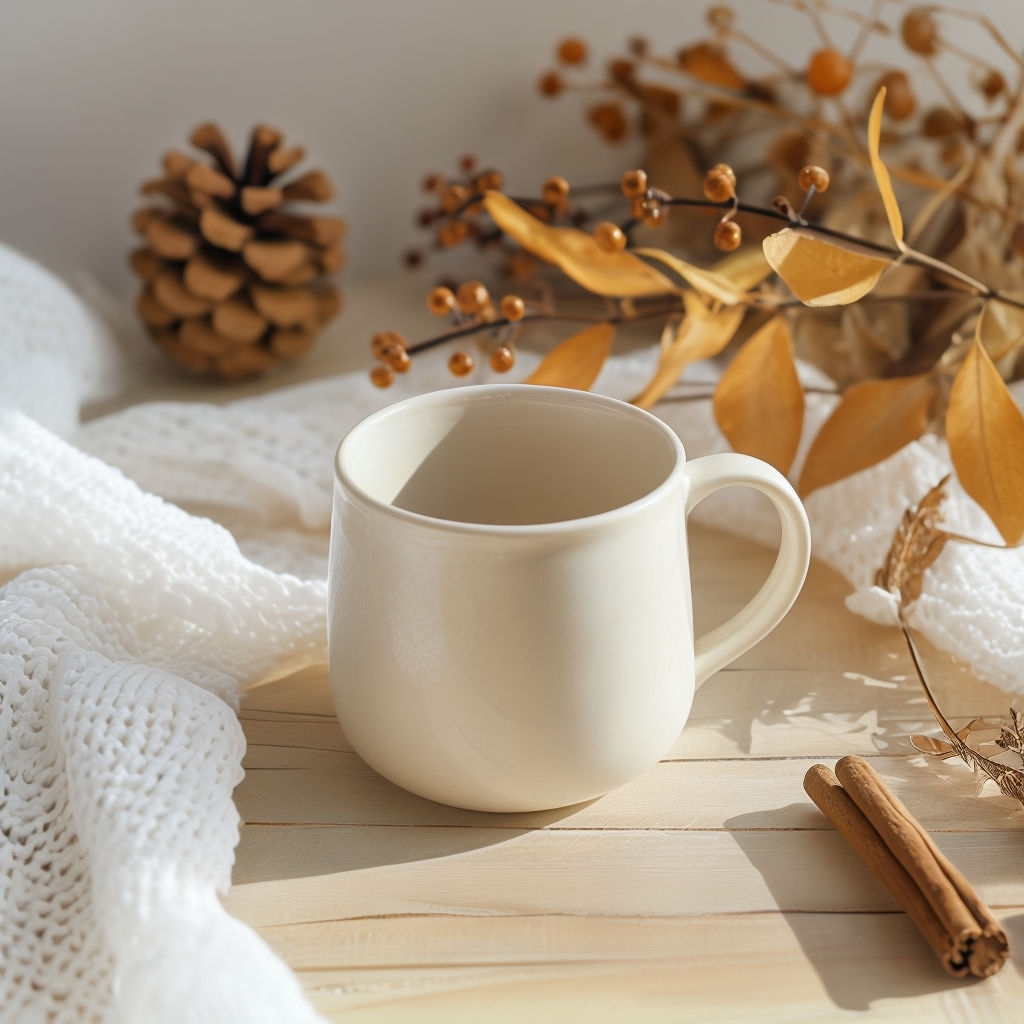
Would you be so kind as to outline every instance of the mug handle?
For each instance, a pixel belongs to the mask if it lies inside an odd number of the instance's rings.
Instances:
[[[782,528],[781,543],[776,561],[767,579],[753,598],[740,610],[725,622],[695,639],[695,687],[751,648],[778,624],[789,610],[801,590],[809,565],[811,541],[806,513],[795,491],[783,475],[766,463],[753,457],[736,453],[721,453],[697,458],[685,465],[690,486],[686,504],[687,518],[697,503],[716,491],[729,486],[749,486],[769,497],[778,512]]]

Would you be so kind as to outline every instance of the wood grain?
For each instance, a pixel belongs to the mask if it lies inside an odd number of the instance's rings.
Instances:
[[[375,774],[354,754],[334,716],[325,669],[316,668],[251,692],[241,712],[248,743],[245,779],[235,793],[243,823],[228,911],[251,924],[295,970],[320,1013],[337,1021],[726,1021],[840,1020],[868,1011],[882,1021],[1016,1021],[1024,993],[1017,947],[1024,949],[1024,888],[1020,868],[1024,811],[994,791],[978,796],[974,776],[958,762],[928,762],[908,744],[909,732],[936,732],[898,633],[856,619],[843,605],[846,583],[816,563],[798,604],[775,634],[699,690],[689,722],[665,759],[639,779],[595,802],[543,814],[491,815],[446,808],[406,793]],[[865,755],[1002,919],[1015,951],[1002,973],[974,986],[947,979],[903,914],[802,792],[802,774],[815,759],[830,764],[847,752]],[[750,595],[771,566],[771,552],[699,526],[691,530],[698,630],[722,620]],[[930,649],[926,656],[944,707],[956,721],[1005,713],[1009,698]]]

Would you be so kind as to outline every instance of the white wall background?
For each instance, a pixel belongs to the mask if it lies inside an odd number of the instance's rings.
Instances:
[[[160,155],[169,147],[185,148],[189,129],[205,119],[218,120],[240,146],[253,122],[264,121],[285,129],[289,140],[308,146],[311,166],[327,169],[339,186],[338,210],[348,219],[351,274],[395,268],[402,248],[416,239],[411,217],[421,201],[417,186],[425,170],[451,170],[458,155],[469,150],[506,171],[511,188],[532,193],[549,173],[563,173],[576,183],[618,176],[626,156],[601,144],[583,123],[580,97],[544,102],[533,87],[540,72],[551,65],[554,42],[569,34],[582,35],[600,56],[621,51],[623,41],[635,32],[657,37],[666,54],[700,34],[704,4],[678,0],[523,0],[501,4],[479,0],[175,0],[0,0],[0,238],[63,273],[87,270],[118,293],[130,288],[124,257],[134,242],[127,223],[142,179],[158,175]],[[804,19],[770,0],[733,0],[744,24],[767,44],[791,54],[805,53],[813,38]],[[1024,7],[1016,0],[979,0],[974,6],[997,18],[1014,44],[1024,42]]]

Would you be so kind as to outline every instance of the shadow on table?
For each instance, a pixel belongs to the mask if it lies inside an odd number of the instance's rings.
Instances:
[[[250,812],[240,788],[235,794],[245,819],[233,874],[232,884],[329,874],[447,857],[507,842],[573,815],[586,803],[540,812],[499,814],[465,810],[443,805],[409,793],[379,775],[351,751],[337,753],[339,765],[316,778],[316,799],[302,807],[297,824],[289,825],[285,793],[272,820]],[[281,829],[289,829],[287,841],[282,843]],[[295,808],[304,798],[293,797]],[[297,778],[286,783],[301,786]]]
[[[852,852],[844,851],[824,868],[835,872],[837,896],[834,907],[817,909],[805,896],[805,877],[820,873],[821,865],[807,865],[807,872],[794,871],[791,851],[782,851],[775,835],[763,828],[764,812],[729,818],[724,825],[753,866],[759,871],[793,934],[835,1005],[843,1010],[864,1011],[880,1000],[908,998],[971,987],[978,982],[957,980],[947,975],[923,938],[902,911],[880,909],[891,902],[880,884]],[[877,885],[880,899],[874,910],[861,910],[841,893],[849,881],[855,890]],[[805,805],[790,805],[770,812],[785,821]],[[1008,921],[1008,930],[1024,933],[1024,914]],[[1024,934],[1018,935],[1018,946],[1024,939]]]

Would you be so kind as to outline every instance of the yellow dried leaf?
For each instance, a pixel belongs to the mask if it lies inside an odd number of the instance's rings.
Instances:
[[[524,383],[587,390],[593,385],[610,353],[615,331],[613,324],[601,323],[586,328],[572,335],[547,354]]]
[[[749,245],[727,255],[710,268],[715,274],[728,280],[738,289],[745,292],[757,287],[773,271],[766,259],[761,246]]]
[[[491,190],[485,194],[484,205],[497,226],[531,253],[555,265],[574,281],[592,293],[612,297],[643,297],[677,294],[680,289],[658,271],[628,251],[609,251],[601,248],[593,236],[573,228],[556,228],[540,221],[502,193]]]
[[[963,488],[988,514],[1006,543],[1015,545],[1024,535],[1024,416],[1015,404],[995,366],[977,337],[952,384],[946,416],[946,432],[953,464]]]
[[[723,350],[735,334],[746,312],[743,306],[728,307],[710,313],[695,296],[689,294],[684,297],[688,312],[670,343],[662,348],[654,375],[641,392],[630,401],[643,409],[649,409],[666,394],[690,364],[716,355]]]
[[[795,366],[789,330],[785,318],[779,314],[770,320],[751,336],[732,360],[716,388],[713,401],[715,420],[735,451],[761,458],[785,474],[794,460],[801,435],[804,409],[804,397]]]
[[[872,290],[882,273],[892,264],[892,260],[828,242],[792,228],[785,228],[764,238],[763,248],[766,259],[800,301],[809,306],[836,306],[855,302]]]
[[[886,90],[883,85],[876,96],[870,112],[868,124],[868,143],[870,163],[883,203],[891,231],[898,246],[903,249],[903,227],[902,218],[893,189],[889,172],[880,155],[881,126]]]
[[[692,265],[670,253],[657,249],[639,248],[630,251],[637,256],[645,260],[662,264],[703,295],[727,305],[733,305],[741,301],[745,289],[734,283],[727,276]]]
[[[809,451],[800,477],[799,490],[803,496],[880,462],[922,435],[927,425],[930,408],[936,389],[928,374],[909,377],[866,381],[852,386],[844,394],[839,404],[819,431]]]
[[[1024,340],[1024,309],[1019,307],[996,301],[989,301],[985,305],[979,318],[976,330],[977,335],[990,357],[997,362],[1018,348]],[[1018,300],[1022,297],[1020,291],[1004,293]]]
[[[970,179],[975,169],[974,161],[967,160],[952,178],[944,182],[942,187],[934,190],[926,202],[917,213],[912,223],[907,236],[912,244],[925,229],[938,211],[943,208],[949,199]]]

